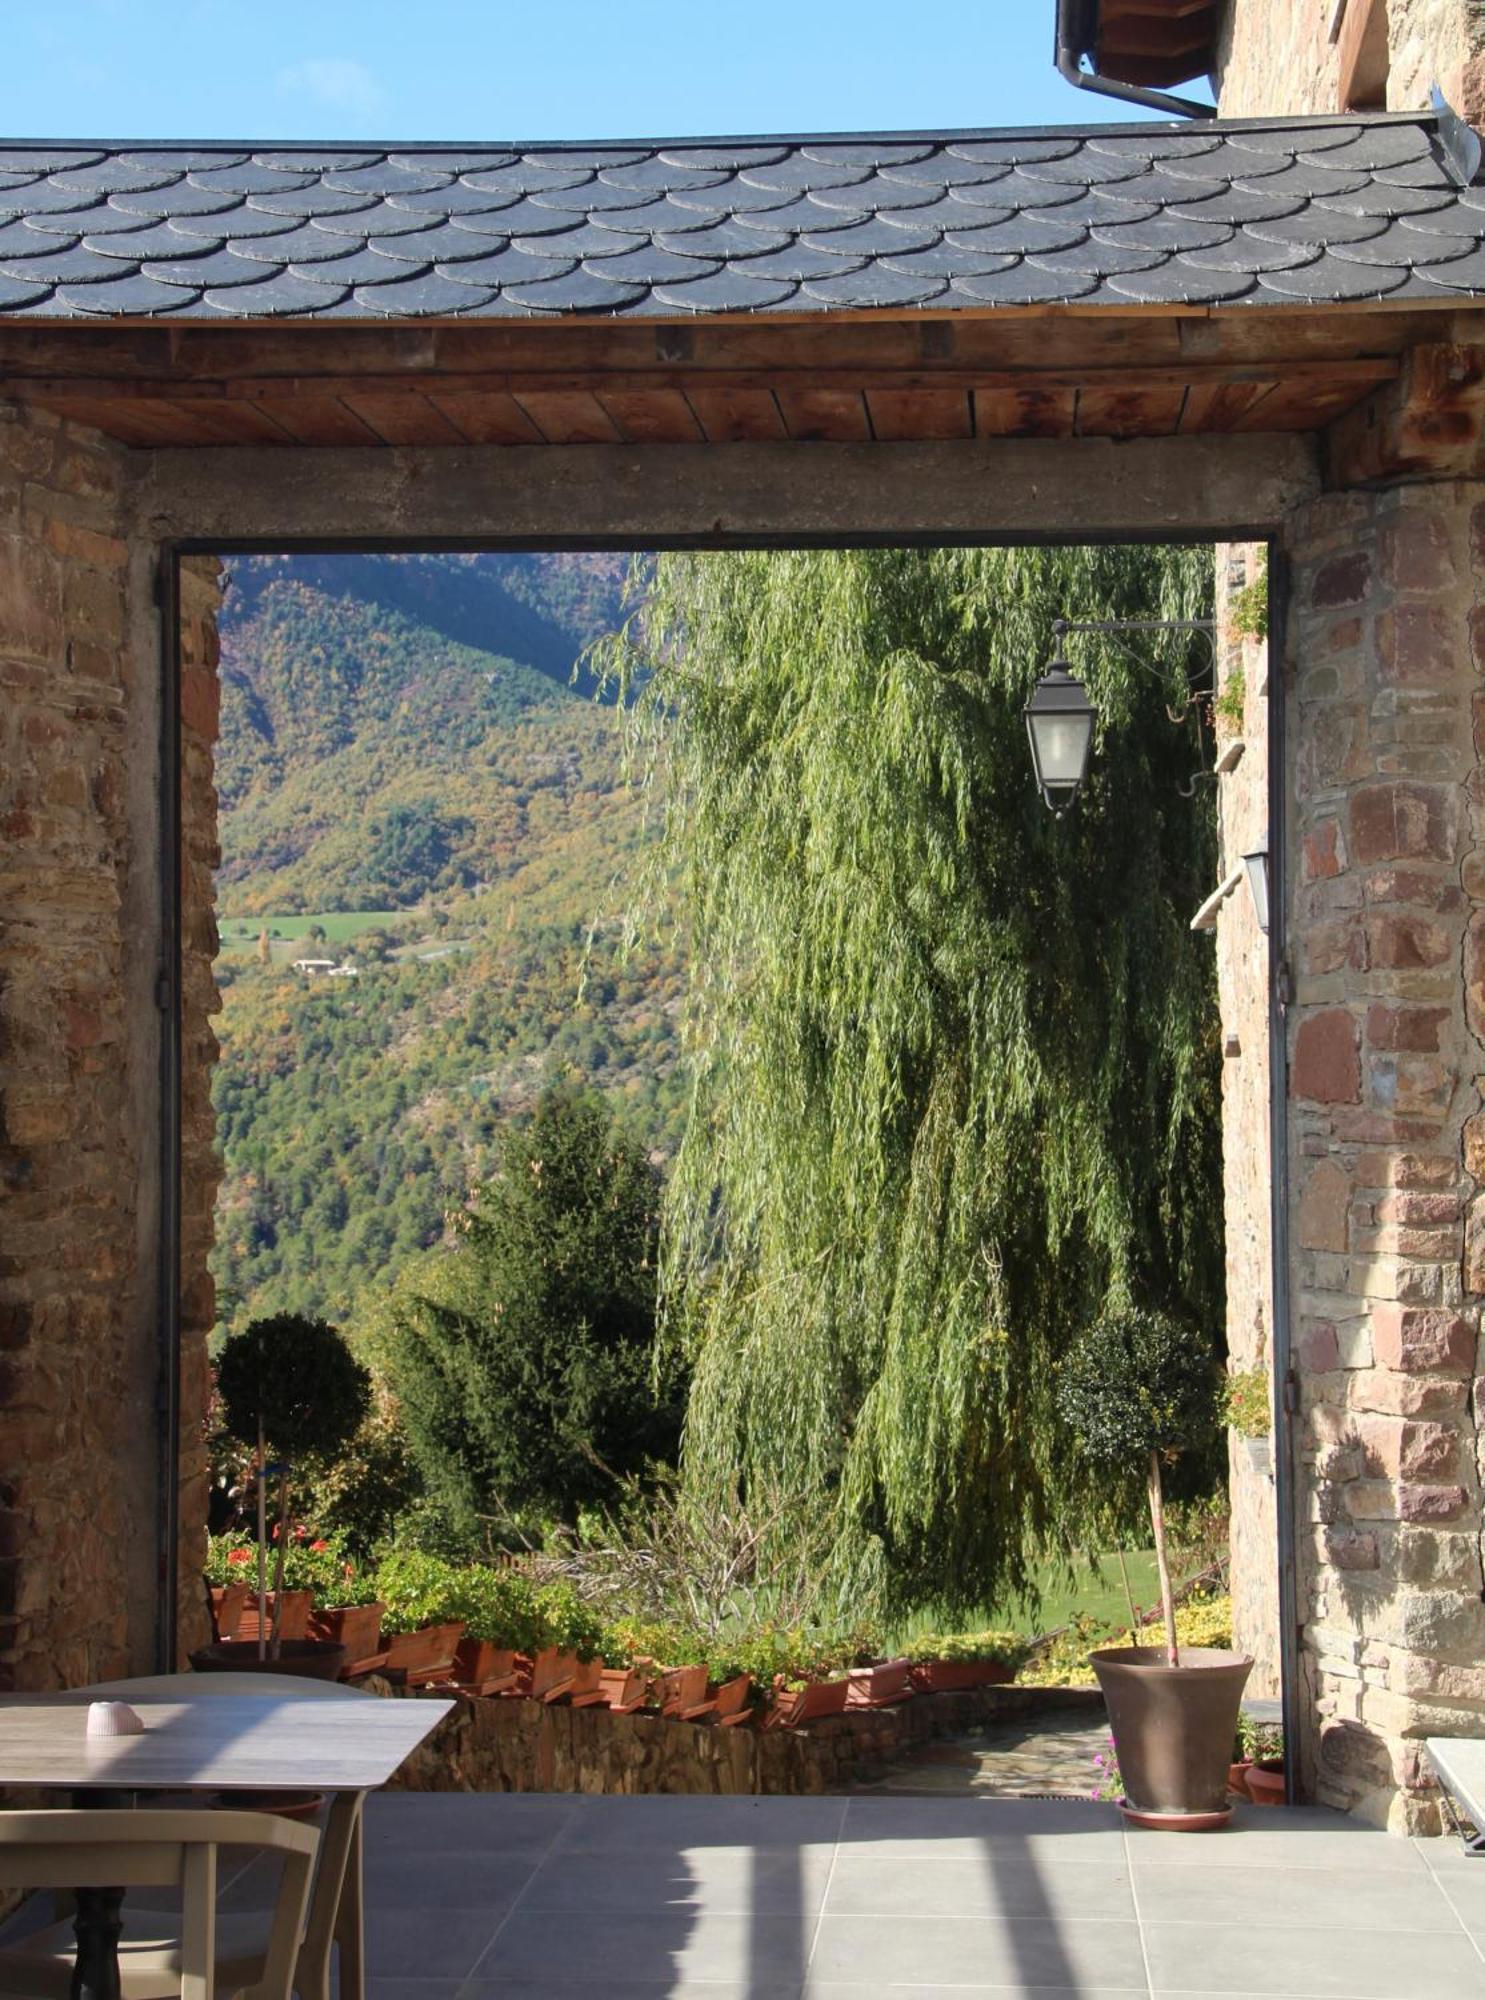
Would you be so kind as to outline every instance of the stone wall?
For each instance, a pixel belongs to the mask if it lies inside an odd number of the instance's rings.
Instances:
[[[1288,863],[1295,1003],[1291,1011],[1289,1161],[1294,1208],[1293,1325],[1299,1386],[1300,1613],[1310,1735],[1302,1747],[1305,1779],[1317,1799],[1399,1825],[1430,1827],[1433,1813],[1417,1763],[1423,1735],[1485,1732],[1485,1652],[1474,1299],[1485,1287],[1485,1235],[1471,1206],[1484,1156],[1477,1084],[1485,1032],[1485,849],[1480,845],[1485,704],[1478,692],[1485,489],[1446,484],[1322,498],[1288,524],[1293,590],[1286,668],[1295,816]]]
[[[152,1668],[156,1655],[160,1356],[157,1307],[159,646],[151,549],[131,532],[132,455],[96,434],[31,411],[0,404],[0,1213],[0,1689],[42,1689]],[[214,835],[206,711],[186,716],[189,849],[187,1005],[187,1322],[192,1334],[183,1425],[188,1435],[182,1519],[199,1521],[204,1500],[200,1461],[201,1346],[211,1301],[202,1285],[213,1180],[204,1060],[209,1051],[210,856]],[[186,585],[192,657],[209,659],[209,579]],[[182,1551],[183,1570],[196,1568],[195,1544]]]
[[[1335,8],[1318,0],[1237,0],[1228,10],[1219,57],[1219,108],[1224,117],[1335,113],[1340,110],[1338,44],[1329,35]],[[1451,105],[1477,123],[1485,110],[1485,11],[1476,0],[1387,0],[1388,51],[1387,108],[1394,111],[1427,109],[1431,84],[1438,81]],[[1347,0],[1352,8],[1364,0]]]
[[[422,1791],[720,1794],[810,1795],[841,1792],[873,1778],[916,1745],[998,1723],[1061,1712],[1071,1727],[1088,1727],[1104,1716],[1102,1697],[1095,1689],[985,1688],[919,1697],[889,1709],[856,1711],[786,1731],[681,1722],[654,1714],[616,1714],[603,1707],[576,1708],[522,1699],[459,1699],[453,1712],[402,1768],[395,1788]],[[367,1685],[393,1696],[387,1684],[375,1679]]]
[[[1268,948],[1245,880],[1222,902],[1217,919],[1216,958],[1223,1045],[1223,1143],[1228,1357],[1231,1372],[1259,1370],[1268,1378],[1270,1408],[1274,1407],[1270,1159],[1271,1155]],[[1219,779],[1219,882],[1241,865],[1242,856],[1264,845],[1268,822],[1268,652],[1265,640],[1236,631],[1233,618],[1265,589],[1262,544],[1220,546],[1217,553],[1218,689],[1244,690],[1241,720],[1218,719],[1218,757],[1231,767]],[[1229,1433],[1230,1546],[1234,1642],[1255,1658],[1249,1693],[1270,1699],[1280,1693],[1277,1526],[1271,1440],[1255,1440]]]

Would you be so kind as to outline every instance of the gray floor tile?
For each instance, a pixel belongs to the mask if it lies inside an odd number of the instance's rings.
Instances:
[[[813,1917],[823,1900],[835,1850],[823,1845],[807,1848],[737,1848],[696,1846],[684,1854],[651,1851],[636,1853],[559,1851],[538,1871],[521,1904],[524,1909],[559,1912],[703,1909],[714,1914],[747,1915],[754,1910],[775,1915],[804,1910]]]
[[[765,1846],[782,1847],[831,1845],[837,1840],[846,1802],[838,1798],[733,1797],[586,1798],[561,1843],[561,1852],[664,1850],[679,1852],[703,1846]]]
[[[544,1983],[547,1991],[563,1982],[596,1982],[607,1993],[620,1978],[636,1984],[689,1981],[755,1981],[760,1994],[786,1993],[803,1982],[811,1925],[789,1916],[736,1916],[699,1912],[567,1913],[560,1922],[551,1914],[522,1906],[509,1918],[478,1967],[479,1980]]]
[[[1024,1855],[990,1852],[971,1858],[883,1855],[874,1848],[841,1848],[831,1880],[826,1908],[833,1915],[1004,1917],[1019,1920],[1046,1918],[1120,1918],[1133,1921],[1135,1913],[1128,1871],[1122,1861],[1065,1862],[1048,1855],[1029,1861]]]
[[[500,1849],[486,1850],[475,1844],[466,1850],[437,1852],[401,1850],[367,1855],[365,1870],[365,1894],[368,1907],[392,1910],[407,1908],[443,1910],[509,1908],[516,1895],[528,1885],[536,1871],[536,1856]]]
[[[1130,1826],[1127,1830],[1128,1853],[1135,1867],[1236,1866],[1299,1868],[1337,1868],[1355,1871],[1422,1871],[1425,1867],[1412,1842],[1320,1809],[1255,1809],[1239,1810],[1227,1831],[1203,1834],[1179,1834]]]
[[[385,1909],[370,1903],[365,1920],[366,1963],[369,1976],[436,1979],[463,1978],[473,1971],[509,1908],[508,1902],[497,1910]]]
[[[1088,1800],[1022,1800],[987,1797],[967,1798],[879,1797],[849,1799],[842,1840],[846,1842],[890,1840],[992,1838],[1020,1841],[1054,1834],[1070,1840],[1122,1834],[1122,1820],[1112,1804]]]
[[[791,1978],[776,1984],[771,1977],[759,1983],[747,1977],[716,1980],[666,1977],[655,1981],[605,1978],[599,1996],[590,1982],[584,1980],[516,1979],[487,1983],[476,1980],[463,1987],[458,2000],[798,2000],[801,1985]],[[377,1996],[368,1994],[368,2000],[377,2000]],[[406,1996],[406,2000],[417,2000],[417,1996]]]
[[[366,1801],[364,1837],[368,1858],[389,1848],[398,1852],[517,1851],[538,1858],[581,1811],[583,1802],[571,1796],[449,1793],[425,1794],[376,1794]]]
[[[1485,1993],[1485,1964],[1466,1936],[1422,1932],[1300,1929],[1264,1926],[1256,1911],[1241,1925],[1145,1923],[1144,1930],[1153,1994],[1165,2000],[1174,1995],[1211,1995],[1304,1996],[1304,2000],[1481,2000]]]
[[[1145,1972],[1138,1929],[1134,1921],[1009,1921],[968,1917],[836,1916],[828,1910],[820,1923],[810,1975],[818,1982],[993,1986],[1145,1989]]]
[[[1442,1894],[1465,1928],[1475,1937],[1485,1941],[1485,1859],[1477,1863],[1477,1872],[1472,1873],[1464,1869],[1441,1869],[1428,1875],[1428,1879]]]
[[[804,2000],[1014,2000],[1014,1996],[1034,1996],[1034,2000],[1145,2000],[1149,1989],[1143,1984],[1135,1988],[1080,1985],[1073,1987],[1027,1986],[1018,1980],[1013,1986],[980,1984],[926,1985],[916,1981],[907,1983],[810,1981],[805,1985]]]
[[[373,1973],[366,1978],[366,2000],[458,2000],[463,1982],[456,1980],[430,1980],[411,1978],[378,1977]]]
[[[1136,1867],[1135,1881],[1140,1919],[1144,1922],[1242,1924],[1256,1916],[1265,1925],[1297,1926],[1315,1931],[1340,1929],[1432,1931],[1448,1935],[1463,1927],[1443,1890],[1426,1871],[1372,1869],[1364,1864],[1360,1869],[1214,1868]]]

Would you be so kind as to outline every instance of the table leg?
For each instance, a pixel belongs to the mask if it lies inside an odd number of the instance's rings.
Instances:
[[[364,2000],[364,1973],[362,1939],[362,1902],[361,1793],[339,1793],[333,1797],[324,1831],[295,1983],[301,2000],[330,2000],[330,1960],[333,1945],[340,1947],[339,2000]]]
[[[77,1942],[74,1968],[70,1988],[71,2000],[120,2000],[121,1983],[118,1959],[118,1944],[122,1929],[123,1888],[79,1887],[75,1893],[74,1931]],[[133,1803],[133,1795],[127,1791],[96,1790],[74,1793],[74,1806],[101,1809],[124,1809]]]

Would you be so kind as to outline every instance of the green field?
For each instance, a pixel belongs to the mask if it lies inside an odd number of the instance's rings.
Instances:
[[[1041,1596],[1038,1606],[1009,1603],[948,1620],[928,1609],[904,1622],[894,1635],[894,1643],[903,1643],[927,1631],[949,1629],[957,1630],[1006,1629],[1037,1637],[1060,1628],[1082,1614],[1107,1623],[1127,1624],[1128,1612],[1117,1556],[1107,1555],[1096,1568],[1080,1564],[1070,1579],[1064,1566],[1048,1562],[1039,1573]],[[1153,1549],[1126,1553],[1130,1587],[1137,1607],[1145,1611],[1159,1598]]]
[[[255,950],[263,928],[269,930],[271,946],[302,941],[312,927],[318,925],[324,929],[329,944],[344,944],[370,928],[407,923],[412,913],[406,910],[361,910],[288,915],[224,916],[218,918],[222,953],[245,953]]]

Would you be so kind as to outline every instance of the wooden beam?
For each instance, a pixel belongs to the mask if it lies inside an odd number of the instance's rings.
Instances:
[[[1136,439],[965,440],[923,443],[736,443],[722,452],[709,445],[525,447],[163,449],[140,470],[139,515],[157,539],[213,547],[353,546],[409,540],[465,546],[509,542],[556,546],[614,546],[933,539],[986,541],[1256,537],[1319,489],[1314,441],[1301,436],[1228,435]]]
[[[1337,489],[1394,480],[1473,478],[1485,475],[1485,346],[1433,344],[1408,351],[1398,378],[1334,421],[1325,435],[1324,460],[1327,484]]]

